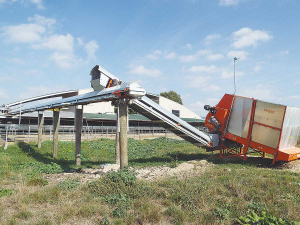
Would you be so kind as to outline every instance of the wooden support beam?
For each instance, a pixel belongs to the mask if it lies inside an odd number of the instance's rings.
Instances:
[[[44,113],[42,112],[43,113],[38,112],[38,149],[42,148],[41,147],[42,139],[42,134],[43,136],[42,130],[44,122]]]
[[[128,166],[128,161],[127,142],[127,112],[128,108],[127,101],[124,99],[123,98],[120,102],[119,106],[120,120],[120,169],[122,169],[127,166]]]
[[[60,109],[54,109],[53,112],[53,158],[57,158],[58,144],[58,134],[60,114]]]
[[[116,134],[115,151],[115,164],[121,165],[120,164],[120,118],[119,114],[120,116],[119,109],[119,103],[118,106],[117,111],[116,128]]]
[[[83,106],[76,106],[75,109],[75,141],[76,145],[75,158],[75,162],[77,166],[81,166],[81,134],[83,123]]]

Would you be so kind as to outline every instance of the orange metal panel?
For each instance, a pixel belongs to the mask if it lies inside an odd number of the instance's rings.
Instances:
[[[226,136],[224,137],[228,139],[244,145],[245,143],[246,145],[246,139],[243,138],[232,134],[230,133],[226,133],[225,135]]]
[[[277,156],[277,160],[287,161],[296,160],[294,159],[299,159],[300,157],[300,148],[296,147],[294,148],[282,150],[279,151]]]

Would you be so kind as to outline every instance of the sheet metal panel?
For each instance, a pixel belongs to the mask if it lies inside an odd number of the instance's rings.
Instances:
[[[234,102],[232,110],[228,127],[228,132],[237,136],[241,137],[246,138],[248,133],[249,127],[249,123],[251,114],[251,110],[253,99],[246,98],[238,96],[236,96]]]
[[[270,126],[278,128],[281,128],[284,115],[285,107],[285,106],[277,104],[270,103],[257,100],[256,105],[255,113],[254,118],[254,122],[256,122]]]
[[[300,108],[292,107],[287,106],[284,120],[281,138],[279,149],[280,150],[288,149],[293,148],[295,147],[299,138],[300,132]]]
[[[278,144],[280,136],[280,130],[273,129],[271,128],[256,124],[253,124],[253,126],[251,140],[252,141],[268,146],[272,148],[277,149]]]

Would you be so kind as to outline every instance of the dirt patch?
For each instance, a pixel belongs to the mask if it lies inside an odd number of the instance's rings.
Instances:
[[[152,167],[146,167],[138,169],[130,167],[129,169],[135,172],[138,179],[148,180],[150,181],[154,180],[158,180],[169,177],[175,176],[180,179],[185,179],[183,178],[194,176],[197,174],[202,173],[208,168],[212,167],[213,164],[205,160],[194,160],[179,164],[176,168],[171,168],[166,166]],[[101,168],[85,169],[80,169],[76,171],[70,173],[50,174],[45,177],[50,184],[54,185],[66,180],[75,179],[79,179],[81,183],[87,183],[99,178],[109,172],[113,171],[115,172],[119,170],[119,165],[115,164],[107,164],[100,167]]]
[[[104,175],[108,173],[113,171],[115,172],[119,170],[119,165],[115,164],[107,164],[100,166],[100,168],[79,169],[73,172],[67,173],[52,174],[48,174],[45,178],[48,180],[49,184],[57,184],[63,181],[69,180],[72,179],[79,179],[81,183],[87,183],[99,178]]]
[[[194,176],[197,174],[202,173],[207,169],[213,166],[213,164],[208,162],[207,160],[194,160],[179,164],[176,168],[171,168],[166,166],[154,167],[147,167],[139,169],[133,169],[133,171],[137,174],[137,178],[140,179],[152,181],[150,180],[158,180],[166,178],[175,176],[179,179],[183,179],[189,177]]]
[[[280,164],[278,167],[280,169],[288,170],[288,171],[300,173],[300,160],[294,160],[296,161],[285,162]]]

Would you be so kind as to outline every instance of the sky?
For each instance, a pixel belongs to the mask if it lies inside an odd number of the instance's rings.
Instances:
[[[156,94],[172,90],[181,95],[185,106],[201,116],[205,116],[206,112],[203,108],[204,104],[216,105],[225,93],[234,94],[234,57],[239,58],[236,62],[236,94],[265,101],[300,107],[300,4],[299,0],[145,0],[130,0],[126,1],[108,0],[0,0],[0,105],[31,97],[60,91],[90,88],[90,71],[96,64],[101,66],[125,82],[136,81],[148,92]]]

